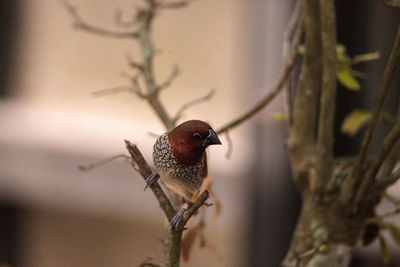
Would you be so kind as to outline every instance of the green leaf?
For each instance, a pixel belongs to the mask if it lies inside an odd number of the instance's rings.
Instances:
[[[298,49],[298,53],[300,54],[304,54],[306,49],[305,46],[306,45],[299,45]]]
[[[385,239],[381,235],[379,236],[380,250],[381,254],[384,264],[387,264],[390,260],[391,255],[390,254],[390,249]]]
[[[384,3],[390,6],[395,7],[400,7],[400,0],[384,0]]]
[[[275,121],[281,121],[288,120],[288,115],[284,113],[274,113],[273,112],[272,117]]]
[[[356,64],[360,62],[363,62],[375,60],[379,58],[380,57],[380,53],[377,51],[375,52],[367,53],[354,56],[351,63]]]
[[[400,246],[400,228],[398,227],[394,224],[392,224],[388,223],[387,225],[387,229],[388,229],[391,235],[391,236],[398,246],[399,244]]]
[[[346,116],[342,123],[341,128],[341,132],[348,135],[353,136],[359,131],[361,127],[368,123],[371,118],[372,112],[367,110],[361,110],[355,109],[350,113]]]
[[[341,44],[337,44],[336,48],[337,58],[339,65],[341,64],[350,65],[351,61],[351,58],[346,54],[347,50],[345,46]]]
[[[337,77],[340,83],[348,89],[354,91],[358,91],[360,90],[360,86],[359,82],[355,79],[351,71],[351,69],[345,68],[343,69],[338,71],[337,73]]]

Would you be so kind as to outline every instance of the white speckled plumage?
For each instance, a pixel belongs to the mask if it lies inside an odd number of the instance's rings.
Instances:
[[[153,154],[153,161],[163,183],[169,188],[188,200],[190,200],[195,193],[199,190],[205,178],[203,169],[205,166],[205,156],[197,163],[193,165],[187,165],[179,164],[174,157],[173,150],[169,141],[167,134],[164,134],[158,138],[154,145]]]

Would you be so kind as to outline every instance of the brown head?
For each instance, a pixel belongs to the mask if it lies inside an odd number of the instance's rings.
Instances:
[[[197,120],[189,120],[179,125],[175,129],[168,133],[168,138],[173,151],[174,156],[178,163],[186,165],[193,165],[199,162],[203,158],[205,149],[210,145],[221,144],[221,143],[215,131],[211,127],[210,125],[203,121]]]

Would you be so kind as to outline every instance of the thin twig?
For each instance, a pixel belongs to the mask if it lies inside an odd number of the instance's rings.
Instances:
[[[299,24],[301,17],[303,5],[303,0],[297,0],[294,8],[290,16],[287,24],[285,28],[284,33],[283,50],[282,48],[283,55],[283,59],[284,59],[289,56],[291,45],[291,40],[293,39],[294,35],[295,32]]]
[[[123,158],[127,160],[128,160],[131,158],[123,154],[119,154],[119,155],[112,156],[112,157],[101,160],[97,162],[86,165],[78,165],[78,169],[82,171],[90,171],[94,169],[112,161],[119,158]]]
[[[215,93],[215,89],[213,88],[209,93],[203,96],[193,100],[186,103],[179,109],[174,117],[173,121],[175,122],[179,120],[185,111],[189,108],[200,103],[208,101],[213,97]]]
[[[256,114],[260,111],[272,101],[281,90],[284,86],[287,80],[292,69],[298,52],[298,48],[300,43],[303,32],[303,27],[299,27],[296,32],[291,50],[290,55],[285,63],[285,65],[274,87],[255,105],[249,110],[221,127],[217,131],[217,133],[221,134],[237,126],[250,118]]]
[[[302,16],[303,10],[303,0],[298,0],[290,17],[285,29],[284,35],[283,48],[283,60],[286,61],[286,59],[289,55],[290,50],[295,32],[298,27],[302,27],[302,20],[303,14]],[[288,115],[288,119],[289,125],[292,125],[293,120],[292,105],[292,94],[291,90],[290,79],[289,78],[284,89],[286,111]]]
[[[395,210],[385,213],[381,215],[378,216],[381,218],[386,218],[398,215],[400,214],[400,208],[396,208]]]
[[[227,148],[226,158],[229,159],[230,159],[233,149],[233,143],[231,137],[230,139],[229,131],[226,131],[225,134],[226,140],[227,138],[227,142],[228,150]]]
[[[316,149],[316,163],[315,168],[316,170],[315,181],[311,181],[312,186],[314,183],[319,188],[323,187],[331,179],[333,167],[334,120],[336,97],[336,35],[335,10],[334,0],[320,0],[320,15],[322,55],[322,84],[320,100],[320,112],[318,124],[318,129]]]
[[[397,124],[389,133],[385,139],[378,153],[374,158],[366,173],[365,177],[363,178],[362,182],[357,191],[355,201],[358,204],[367,192],[367,190],[374,182],[376,176],[379,170],[379,169],[396,142],[400,137],[400,117]]]
[[[74,24],[77,29],[79,29],[95,34],[116,38],[139,38],[139,35],[137,31],[123,32],[119,32],[108,30],[98,27],[91,25],[83,20],[80,16],[78,12],[78,9],[72,5],[69,1],[65,0],[59,0],[60,2],[70,14],[74,20]]]
[[[136,23],[137,22],[135,18],[135,16],[128,21],[124,20],[123,17],[123,12],[121,9],[117,9],[114,16],[114,20],[116,24],[117,25],[122,28],[129,28],[133,27]]]
[[[141,92],[136,90],[135,88],[128,86],[121,85],[123,86],[119,86],[111,88],[107,88],[99,90],[92,92],[92,95],[95,97],[101,97],[109,95],[115,95],[120,93],[127,92],[133,93],[141,97],[144,97],[142,93],[141,95]]]
[[[378,181],[374,187],[375,190],[382,190],[386,188],[387,188],[392,185],[400,179],[400,169],[399,169],[395,171],[390,175],[389,176]]]
[[[354,189],[357,184],[362,176],[362,171],[368,149],[369,144],[372,138],[373,133],[376,127],[383,104],[386,96],[389,89],[389,86],[393,76],[395,68],[399,60],[400,54],[400,26],[399,26],[393,47],[387,64],[383,74],[383,79],[378,92],[378,96],[375,104],[373,110],[371,119],[362,141],[360,150],[358,154],[354,165],[351,174],[347,178],[343,186],[343,191],[341,197],[341,201],[344,203],[349,201],[353,198],[354,194]],[[372,181],[368,181],[368,185],[369,183]]]
[[[183,8],[190,4],[192,1],[187,0],[183,0],[181,1],[176,1],[172,2],[160,1],[157,2],[157,6],[161,8],[168,9],[174,9]]]
[[[143,68],[143,64],[138,62],[134,60],[130,54],[127,54],[126,57],[129,65],[133,68],[137,70],[142,73],[143,73],[144,69]]]
[[[159,86],[158,90],[162,90],[168,88],[175,79],[179,76],[180,72],[179,68],[176,66],[174,66],[173,70],[167,79],[161,84]]]

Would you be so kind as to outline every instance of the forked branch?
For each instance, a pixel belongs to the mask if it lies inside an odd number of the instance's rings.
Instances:
[[[136,31],[120,32],[109,30],[92,25],[83,20],[78,11],[78,9],[69,2],[66,0],[59,0],[66,9],[70,14],[74,21],[74,26],[78,29],[80,29],[94,34],[101,35],[114,38],[138,38],[139,36],[138,32]]]

